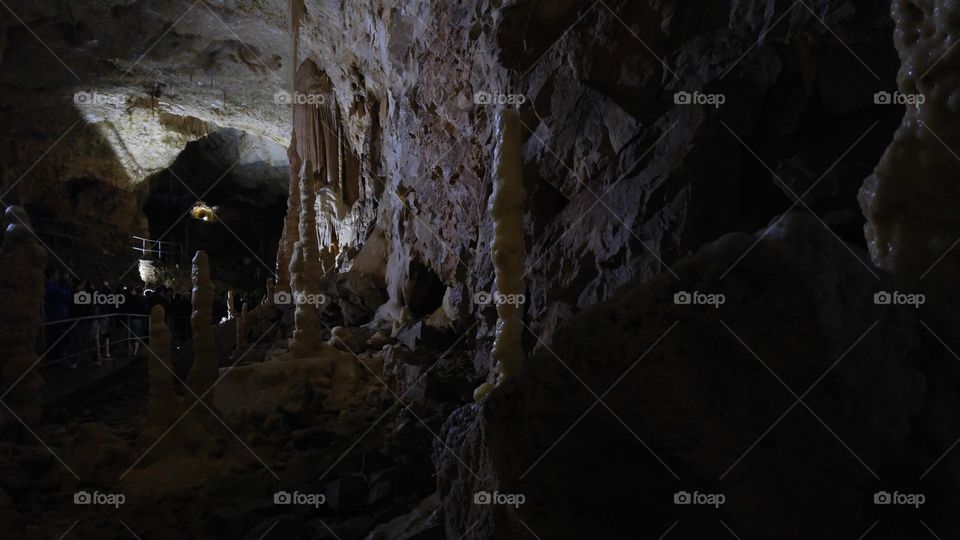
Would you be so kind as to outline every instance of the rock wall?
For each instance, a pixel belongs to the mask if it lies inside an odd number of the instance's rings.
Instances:
[[[354,202],[338,187],[335,209],[327,211],[338,228],[351,219],[359,235],[349,245],[362,257],[365,238],[375,238],[386,262],[385,280],[393,310],[409,303],[409,279],[415,268],[426,267],[450,288],[461,331],[479,318],[478,338],[490,340],[497,310],[471,301],[476,292],[492,292],[494,279],[490,251],[494,225],[485,205],[491,191],[492,119],[500,103],[520,104],[525,149],[524,176],[530,204],[524,221],[527,247],[526,323],[548,344],[558,322],[608,296],[623,283],[652,276],[697,247],[730,231],[754,231],[787,209],[808,207],[841,236],[862,246],[862,219],[854,197],[902,115],[902,108],[876,105],[873,94],[892,85],[898,61],[889,38],[894,28],[884,3],[851,0],[799,3],[726,1],[714,3],[587,1],[507,4],[486,0],[402,2],[304,0],[293,5],[297,73],[315,72],[309,83],[322,85],[329,131],[359,156],[364,185]],[[302,160],[321,140],[295,124],[295,152]],[[355,252],[341,251],[340,266],[348,269]],[[535,348],[540,343],[527,332],[525,346]],[[477,370],[486,370],[489,360],[478,356]],[[298,76],[297,89],[312,88]]]
[[[674,265],[678,279],[667,273],[622,288],[615,297],[581,312],[562,324],[551,347],[533,355],[519,377],[508,379],[481,404],[465,406],[448,418],[435,452],[449,538],[525,538],[530,530],[539,538],[620,538],[629,530],[654,538],[673,527],[669,538],[857,538],[881,520],[869,538],[912,538],[921,518],[945,537],[957,535],[957,523],[937,518],[956,503],[957,457],[946,451],[956,441],[956,385],[960,369],[938,336],[957,326],[952,300],[937,296],[921,308],[874,303],[876,290],[908,290],[917,284],[881,272],[879,281],[862,269],[867,252],[841,244],[812,217],[794,212],[754,235],[732,232]],[[926,493],[928,506],[904,513],[875,503],[875,492]],[[725,501],[709,508],[676,504],[675,493],[723,494]],[[524,494],[523,505],[472,504],[476,493]],[[675,295],[681,291],[724,295],[719,305],[677,303]]]

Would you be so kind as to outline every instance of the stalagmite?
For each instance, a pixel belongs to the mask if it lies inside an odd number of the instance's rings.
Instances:
[[[150,316],[150,335],[149,348],[152,354],[148,355],[149,399],[148,397],[147,411],[149,418],[154,425],[166,429],[175,421],[179,406],[179,400],[175,392],[171,354],[171,333],[165,323],[165,312],[163,306],[157,305],[152,308]]]
[[[3,401],[31,430],[39,426],[42,410],[41,394],[44,383],[35,367],[37,354],[34,348],[40,327],[44,288],[43,273],[47,256],[45,250],[35,241],[26,213],[20,207],[8,207],[5,212],[5,222],[7,226],[0,249],[0,391],[6,394]],[[0,434],[20,423],[16,419],[10,418],[8,409],[4,406],[0,411]]]
[[[901,61],[898,79],[899,93],[880,97],[878,103],[906,104],[906,112],[901,125],[874,172],[865,182],[859,194],[859,201],[867,220],[865,233],[874,263],[883,268],[902,275],[920,277],[936,267],[935,275],[952,281],[960,270],[960,251],[954,244],[960,236],[960,221],[957,217],[957,208],[960,204],[960,161],[956,158],[960,150],[960,56],[953,51],[960,20],[960,6],[951,0],[929,0],[920,2],[892,1],[892,14],[896,24],[895,42]]]
[[[501,109],[497,119],[497,145],[494,158],[494,186],[488,207],[494,222],[494,237],[491,248],[496,277],[497,297],[520,297],[525,293],[524,274],[524,209],[526,194],[523,183],[522,169],[523,163],[521,129],[519,114],[515,110]],[[498,319],[492,357],[497,364],[497,371],[501,378],[513,376],[521,370],[525,357],[521,342],[523,307],[520,303],[497,302]],[[481,398],[493,388],[489,383],[478,388],[474,395],[475,399]]]
[[[268,306],[274,306],[274,299],[276,291],[276,287],[273,279],[267,279],[265,286],[266,294],[262,302],[263,305]],[[289,273],[289,268],[287,270]]]
[[[316,184],[312,171],[312,164],[308,159],[301,170],[300,195],[300,214],[299,231],[300,239],[295,245],[290,267],[292,297],[295,304],[295,328],[290,344],[290,350],[294,357],[302,358],[314,355],[323,342],[320,338],[320,314],[325,307],[324,297],[320,290],[319,282],[323,275],[316,232]]]
[[[193,309],[191,317],[191,325],[193,336],[193,364],[188,377],[188,384],[197,396],[202,396],[213,385],[217,378],[219,370],[215,347],[215,340],[212,323],[213,287],[209,274],[209,262],[206,252],[198,251],[193,259],[192,280],[193,285],[192,298]],[[207,404],[212,403],[212,395],[207,395],[204,400]]]
[[[290,161],[290,181],[286,215],[281,238],[278,248],[277,263],[277,274],[276,291],[291,292],[291,281],[290,268],[296,243],[299,239],[300,207],[300,173],[301,167],[296,153],[294,140],[288,154]]]
[[[243,349],[247,344],[251,325],[250,316],[247,303],[245,302],[242,306],[240,314],[237,323],[237,339],[236,348],[238,353],[243,354]]]
[[[235,319],[237,315],[235,305],[236,298],[235,295],[235,290],[231,288],[227,293],[227,319]]]

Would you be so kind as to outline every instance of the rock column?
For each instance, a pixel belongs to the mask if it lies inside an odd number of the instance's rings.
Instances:
[[[149,348],[152,353],[148,358],[149,394],[147,408],[148,417],[154,425],[164,429],[174,422],[180,404],[175,392],[174,382],[172,372],[173,366],[171,358],[171,334],[165,323],[165,312],[162,306],[157,305],[152,308],[150,316],[150,337]]]
[[[202,396],[214,383],[218,376],[219,370],[215,347],[215,340],[212,323],[213,285],[209,276],[209,263],[207,254],[203,251],[198,251],[193,259],[192,278],[193,287],[192,294],[193,311],[191,317],[191,324],[193,335],[193,363],[188,379],[188,384],[197,396]],[[212,394],[205,397],[204,401],[211,405],[213,398]]]
[[[525,292],[524,275],[524,259],[525,253],[523,216],[526,194],[523,183],[522,169],[523,165],[521,125],[519,115],[515,110],[502,109],[498,115],[496,128],[497,142],[494,158],[494,186],[488,207],[494,222],[494,237],[491,248],[496,278],[498,317],[492,354],[500,379],[516,375],[523,366],[525,355],[521,342],[523,330],[523,305],[517,302],[507,302],[500,299],[521,298]],[[493,388],[489,383],[477,389],[475,397],[480,398]]]

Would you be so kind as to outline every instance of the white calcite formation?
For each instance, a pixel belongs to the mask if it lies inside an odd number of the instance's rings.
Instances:
[[[361,161],[357,149],[363,144],[358,140],[352,140],[343,113],[328,76],[310,59],[299,64],[295,80],[296,93],[307,102],[294,104],[291,149],[297,161],[310,163],[313,170],[307,171],[317,178],[316,204],[318,209],[316,234],[327,265],[331,266],[342,249],[362,242],[365,231],[357,226],[360,204],[368,192],[361,170]]]
[[[524,211],[526,195],[522,173],[523,161],[520,116],[515,110],[502,109],[497,120],[497,143],[494,159],[494,188],[488,206],[494,221],[494,237],[491,248],[496,278],[497,290],[500,296],[518,297],[524,294]],[[513,376],[521,370],[525,357],[521,342],[523,330],[523,305],[518,303],[499,302],[497,306],[498,318],[492,356],[497,365],[496,369],[501,378]],[[492,388],[488,385],[483,385],[475,393],[475,398],[480,398]]]
[[[960,6],[951,0],[925,0],[916,2],[898,1],[892,3],[892,14],[896,23],[895,44],[902,63],[898,78],[900,101],[906,102],[906,111],[902,123],[874,172],[864,183],[859,196],[860,203],[868,222],[865,231],[873,261],[880,267],[903,275],[918,277],[928,274],[935,267],[934,275],[955,276],[960,267],[960,250],[951,250],[960,235],[960,220],[957,216],[957,208],[960,203],[960,158],[960,58],[953,49],[960,26]]]
[[[212,325],[213,285],[209,274],[210,270],[208,257],[205,251],[198,251],[193,259],[192,276],[193,289],[192,294],[193,311],[191,317],[191,322],[193,345],[193,363],[187,382],[194,393],[208,403],[212,402],[212,395],[203,396],[212,387],[218,376],[219,369],[216,351],[214,331]]]
[[[319,335],[321,330],[320,315],[325,306],[319,284],[324,272],[320,260],[319,246],[316,234],[317,219],[316,210],[316,184],[312,162],[308,160],[303,163],[300,178],[300,217],[298,230],[300,239],[294,244],[292,260],[290,264],[291,290],[295,308],[295,328],[290,344],[290,351],[296,357],[301,358],[313,355],[319,348],[322,341]]]
[[[236,297],[234,289],[229,289],[227,295],[227,319],[233,319],[237,317],[237,314],[235,306]]]
[[[37,354],[34,348],[41,323],[41,307],[44,295],[43,271],[47,256],[45,251],[36,241],[25,212],[20,207],[8,207],[3,220],[7,225],[0,249],[0,360],[0,386],[5,395],[3,401],[20,419],[12,418],[7,407],[0,408],[0,434],[22,422],[26,423],[32,429],[38,427],[42,411],[41,393],[44,384],[35,366]]]
[[[287,208],[281,239],[278,247],[277,262],[277,274],[276,291],[291,292],[291,265],[296,243],[299,239],[299,227],[301,211],[300,204],[300,191],[301,165],[294,151],[288,153],[290,160],[290,178]]]

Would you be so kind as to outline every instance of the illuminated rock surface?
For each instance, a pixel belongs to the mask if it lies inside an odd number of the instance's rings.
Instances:
[[[952,53],[960,10],[952,1],[926,1],[918,2],[892,2],[892,14],[897,26],[894,39],[901,61],[898,77],[899,95],[918,103],[908,102],[902,123],[873,174],[866,180],[860,193],[860,202],[868,221],[865,230],[872,257],[877,265],[899,274],[953,281],[960,267],[960,253],[953,249],[960,234],[960,222],[957,218],[957,187],[960,182],[960,158],[957,154],[960,140],[960,78],[957,74],[960,60]]]
[[[503,110],[499,113],[497,129],[497,148],[494,163],[496,177],[489,207],[494,220],[494,237],[491,247],[498,295],[520,297],[525,294],[524,273],[525,269],[524,250],[523,218],[525,211],[526,194],[523,185],[522,131],[519,114],[515,111]],[[516,375],[522,367],[525,355],[522,346],[523,322],[523,305],[519,303],[497,302],[498,319],[495,339],[491,356],[497,363],[497,371],[504,378]]]

